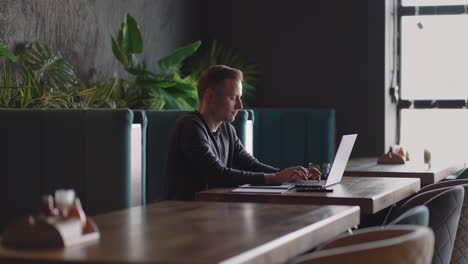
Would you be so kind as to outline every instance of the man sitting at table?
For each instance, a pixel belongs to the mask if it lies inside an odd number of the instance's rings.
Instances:
[[[320,179],[320,172],[315,169],[309,169],[299,166],[280,170],[260,162],[246,151],[237,136],[234,128],[229,122],[234,121],[238,110],[244,108],[241,101],[243,76],[241,71],[222,65],[216,65],[210,67],[202,73],[197,85],[199,102],[199,108],[178,118],[174,126],[167,164],[167,173],[169,180],[168,199],[193,199],[194,193],[208,188],[221,187],[232,187],[242,184],[277,184],[311,178]]]

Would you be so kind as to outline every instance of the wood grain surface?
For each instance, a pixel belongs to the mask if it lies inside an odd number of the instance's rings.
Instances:
[[[76,263],[80,262],[93,263],[260,263],[280,263],[340,234],[349,228],[359,224],[359,207],[339,206],[285,205],[275,204],[228,203],[168,201],[94,217],[100,229],[102,239],[98,242],[78,245],[62,250],[24,251],[0,248],[0,262],[11,263]]]
[[[343,177],[342,181],[338,184],[331,186],[333,192],[326,193],[326,192],[313,193],[309,192],[297,192],[293,189],[281,194],[239,193],[230,192],[234,188],[218,188],[200,192],[196,194],[196,199],[206,201],[241,202],[283,203],[309,204],[322,205],[356,205],[360,206],[362,214],[373,214],[378,212],[386,207],[395,203],[420,190],[420,180],[415,178],[391,178],[369,177]]]
[[[344,176],[373,177],[394,177],[417,178],[421,179],[421,185],[423,186],[437,182],[445,178],[450,175],[454,174],[463,169],[466,165],[462,162],[444,161],[435,162],[429,166],[421,161],[410,161],[405,164],[387,165],[389,164],[377,164],[377,158],[354,158],[349,161],[345,170]]]

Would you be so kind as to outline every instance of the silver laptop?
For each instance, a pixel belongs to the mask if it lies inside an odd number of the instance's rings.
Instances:
[[[347,164],[355,142],[358,134],[352,134],[348,135],[343,135],[343,136],[337,151],[332,165],[326,180],[319,181],[317,180],[306,180],[295,182],[295,187],[327,187],[340,182]]]

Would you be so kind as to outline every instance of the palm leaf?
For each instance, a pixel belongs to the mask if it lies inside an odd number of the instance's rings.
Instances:
[[[163,81],[151,80],[139,80],[137,81],[137,85],[138,85],[145,88],[160,88],[165,89],[163,88],[168,88],[172,87],[176,85],[176,83],[172,82]]]
[[[3,56],[4,56],[10,59],[11,61],[16,62],[18,58],[18,57],[14,55],[11,51],[8,50],[0,44],[0,57]]]
[[[146,101],[146,104],[149,109],[159,110],[163,109],[166,103],[159,90],[160,89],[155,89],[150,91],[149,97]]]

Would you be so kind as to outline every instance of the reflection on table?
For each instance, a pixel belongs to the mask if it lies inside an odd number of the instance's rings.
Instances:
[[[0,248],[0,262],[11,263],[45,263],[49,262],[60,263],[79,262],[96,263],[210,263],[280,263],[340,234],[350,228],[359,224],[360,215],[358,207],[342,206],[283,205],[275,204],[191,202],[166,201],[142,207],[138,207],[94,217],[100,229],[102,239],[98,242],[78,245],[61,250],[23,251]]]
[[[344,176],[373,177],[394,177],[417,178],[421,179],[421,185],[423,186],[437,182],[445,178],[462,170],[466,165],[462,162],[445,161],[433,162],[431,165],[425,164],[420,160],[410,161],[405,164],[387,165],[389,164],[377,164],[377,158],[354,158],[349,161],[345,170]]]
[[[241,202],[283,203],[309,204],[320,205],[356,205],[360,206],[362,214],[374,214],[387,207],[403,199],[416,192],[420,189],[420,180],[415,178],[391,178],[369,177],[343,177],[341,182],[332,186],[333,192],[326,193],[296,192],[295,188],[280,194],[246,193],[235,193],[230,191],[234,188],[218,188],[200,192],[196,194],[196,199],[206,201]]]

